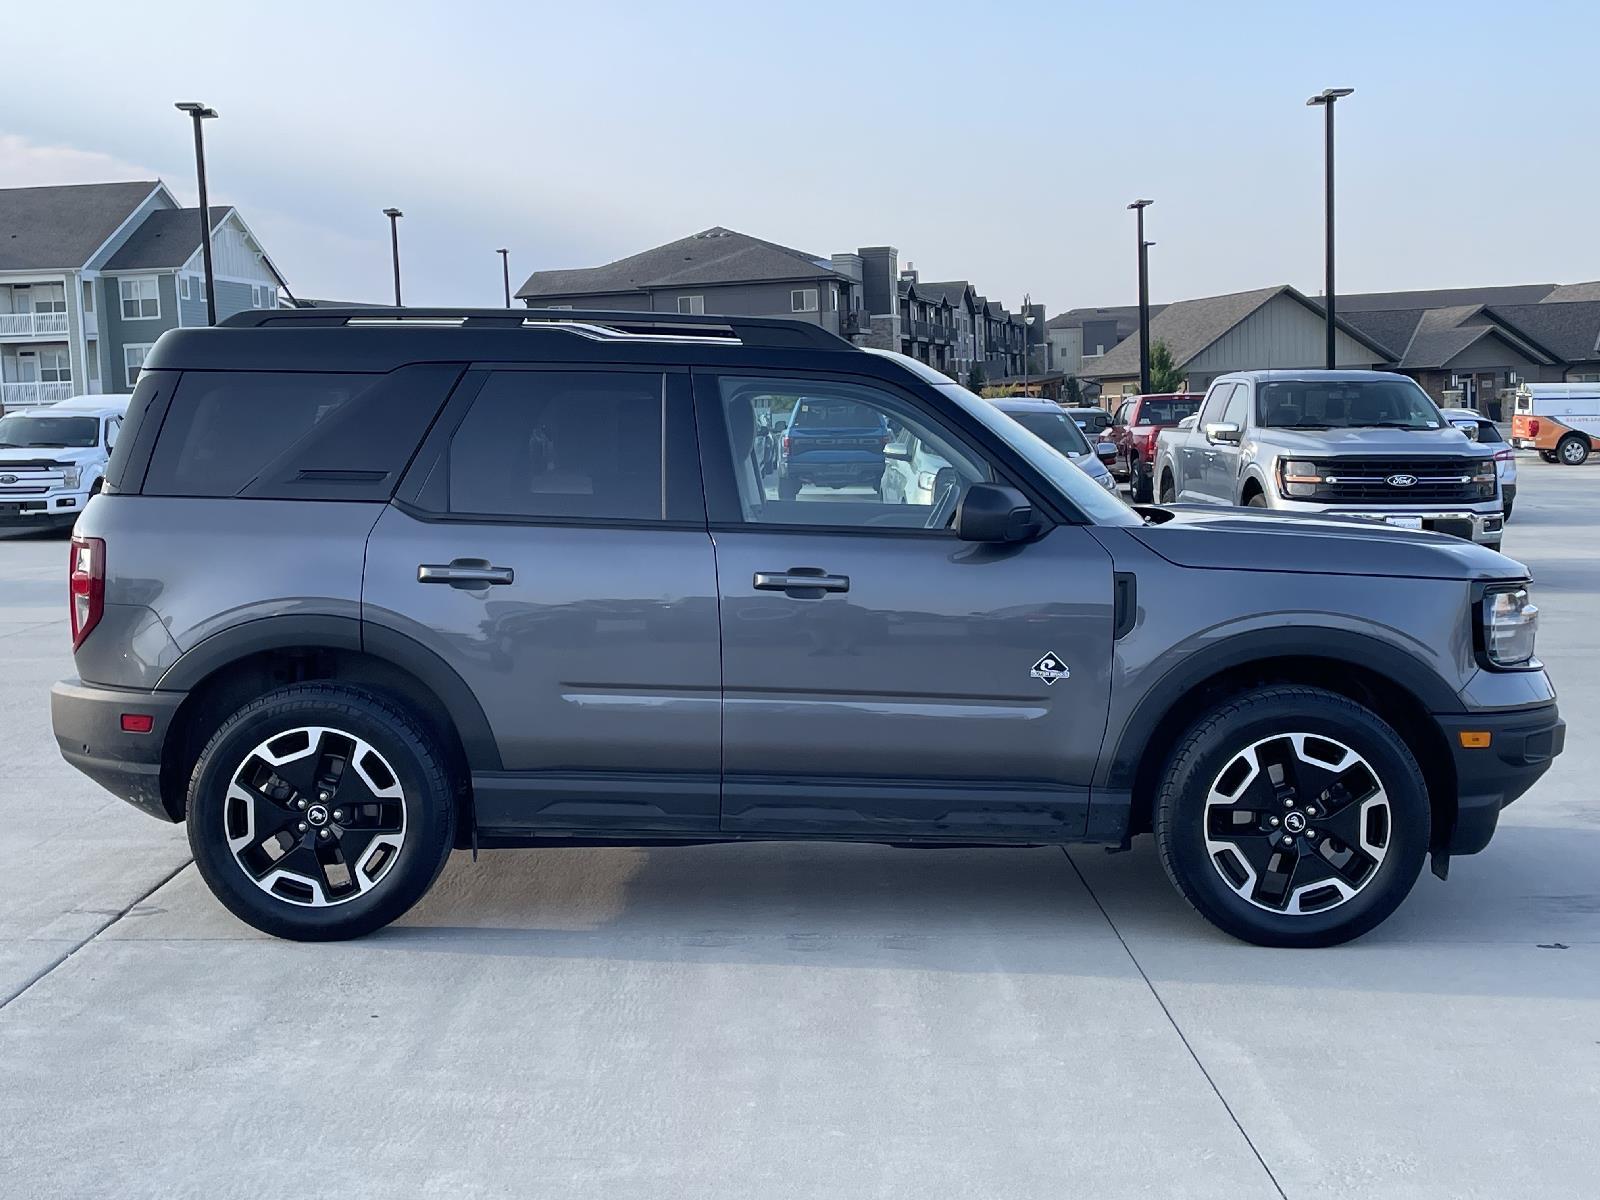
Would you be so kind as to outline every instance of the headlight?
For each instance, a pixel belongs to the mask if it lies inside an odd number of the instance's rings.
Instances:
[[[1117,489],[1116,481],[1109,471],[1107,471],[1095,477],[1098,483],[1107,490],[1115,494]]]
[[[63,474],[64,486],[70,489],[75,489],[81,484],[82,470],[80,466],[73,465],[65,468]]]
[[[1280,460],[1278,466],[1282,494],[1289,498],[1313,498],[1325,481],[1324,470],[1321,464],[1307,460]]]
[[[1490,499],[1496,494],[1497,468],[1494,458],[1490,458],[1476,465],[1471,481],[1479,498]]]
[[[1537,606],[1532,603],[1527,584],[1490,589],[1481,600],[1481,619],[1484,655],[1492,665],[1500,667],[1518,667],[1527,665],[1533,658],[1538,614]]]

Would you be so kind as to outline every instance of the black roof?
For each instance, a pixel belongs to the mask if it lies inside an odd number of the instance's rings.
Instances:
[[[0,189],[0,270],[81,268],[112,235],[161,185],[158,180],[131,182]]]
[[[200,247],[198,208],[174,208],[151,212],[104,266],[105,271],[174,268],[181,267]],[[213,234],[233,210],[231,205],[209,206],[209,227]]]

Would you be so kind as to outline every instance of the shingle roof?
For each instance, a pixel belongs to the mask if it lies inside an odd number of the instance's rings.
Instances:
[[[0,189],[0,270],[57,269],[82,267],[107,238],[162,184],[153,181]]]
[[[1419,308],[1346,312],[1340,304],[1335,306],[1340,318],[1389,350],[1396,361],[1403,355],[1427,310]]]
[[[1046,322],[1046,329],[1064,329],[1081,328],[1086,321],[1116,320],[1119,335],[1124,337],[1137,328],[1139,309],[1137,305],[1120,306],[1075,308],[1062,313]],[[1152,318],[1163,309],[1165,305],[1152,303],[1149,308]]]
[[[973,290],[971,284],[963,279],[958,281],[930,282],[917,282],[918,293],[927,296],[941,298],[953,305],[959,305],[967,294]]]
[[[149,214],[105,265],[106,271],[173,268],[181,267],[200,247],[198,208],[158,210]],[[232,211],[232,206],[211,206],[209,210],[210,227],[213,232]]]
[[[1588,362],[1600,359],[1600,300],[1572,301],[1535,303],[1519,305],[1494,305],[1489,311],[1501,317],[1513,327],[1524,332],[1566,362]]]
[[[636,291],[655,288],[824,277],[844,278],[827,261],[806,253],[721,227],[715,227],[598,267],[534,272],[516,293],[518,298],[542,298]]]
[[[1398,364],[1403,369],[1436,369],[1445,367],[1459,353],[1482,339],[1497,335],[1494,326],[1478,325],[1453,328],[1419,329],[1411,340]]]
[[[1592,281],[1558,286],[1543,298],[1542,303],[1600,301],[1600,281]]]
[[[1336,311],[1341,314],[1375,310],[1430,309],[1462,305],[1535,303],[1544,298],[1557,287],[1553,283],[1514,285],[1349,294],[1337,293]],[[1320,297],[1309,297],[1312,303],[1321,308]]]

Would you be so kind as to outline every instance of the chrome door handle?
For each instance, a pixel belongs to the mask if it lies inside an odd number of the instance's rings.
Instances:
[[[830,575],[818,568],[792,568],[786,572],[755,572],[752,585],[759,590],[770,590],[790,592],[813,592],[819,594],[829,592],[847,592],[849,588],[849,577],[840,575]]]
[[[417,579],[419,583],[442,583],[458,588],[477,588],[489,585],[506,585],[514,582],[514,569],[509,567],[492,566],[487,560],[458,558],[447,564],[420,564],[417,569]]]

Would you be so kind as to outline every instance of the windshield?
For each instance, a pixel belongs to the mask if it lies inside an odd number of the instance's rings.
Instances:
[[[1143,519],[1122,500],[1099,485],[1070,460],[1036,435],[1018,424],[1017,420],[962,386],[946,379],[931,385],[988,428],[1010,446],[1088,518],[1099,524],[1131,526],[1143,525]]]
[[[1315,380],[1268,382],[1258,387],[1258,425],[1289,428],[1343,428],[1388,427],[1422,430],[1442,428],[1443,420],[1432,400],[1413,382],[1398,377],[1393,380]]]
[[[19,413],[0,418],[0,448],[86,448],[97,446],[99,430],[99,418],[80,416],[71,417],[47,416]]]
[[[1140,426],[1157,425],[1174,425],[1180,420],[1197,412],[1200,401],[1198,397],[1193,399],[1171,399],[1145,400],[1141,404],[1136,424]]]
[[[1002,408],[1006,415],[1060,453],[1070,455],[1085,455],[1089,453],[1089,446],[1080,427],[1063,412],[1031,411],[1008,411]]]

